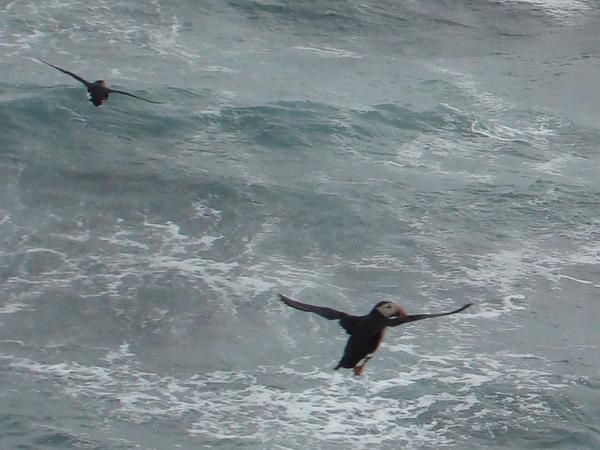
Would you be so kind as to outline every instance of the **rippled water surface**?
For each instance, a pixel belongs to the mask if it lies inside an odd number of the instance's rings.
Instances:
[[[600,244],[600,143],[597,40],[600,12],[595,2],[570,0],[508,1],[268,1],[144,2],[71,0],[3,2],[0,13],[0,448],[89,449],[255,448],[259,449],[600,448],[599,266]],[[279,291],[304,301],[365,315],[378,300],[393,299],[412,313],[448,311],[470,301],[476,306],[458,315],[393,328],[361,378],[334,369],[347,337],[335,322],[287,308],[276,299]],[[81,83],[37,61],[40,57],[83,76],[166,104],[153,105],[114,93],[101,109],[88,103]]]

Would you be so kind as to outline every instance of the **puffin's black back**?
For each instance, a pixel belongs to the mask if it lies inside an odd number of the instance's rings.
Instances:
[[[355,323],[351,335],[346,344],[343,355],[336,369],[341,367],[346,368],[353,368],[364,358],[368,355],[374,353],[377,349],[383,337],[383,331],[387,325],[387,319],[376,310],[377,306],[367,315],[360,317]],[[382,304],[389,302],[379,302]]]

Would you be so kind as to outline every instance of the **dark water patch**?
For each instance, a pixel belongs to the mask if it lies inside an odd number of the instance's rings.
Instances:
[[[31,425],[31,419],[27,417],[10,413],[5,413],[0,416],[0,439],[5,440],[12,439],[19,437],[28,436],[31,431],[30,429]]]
[[[91,448],[100,448],[93,445],[92,441],[75,436],[65,432],[54,432],[35,437],[33,440],[34,445],[40,445],[51,448],[67,449],[72,448],[72,449]]]
[[[294,148],[312,148],[322,145],[340,145],[340,138],[345,142],[374,142],[394,136],[398,140],[398,132],[406,139],[411,139],[422,133],[451,133],[455,136],[475,137],[471,128],[476,117],[443,107],[431,111],[419,112],[393,104],[381,104],[365,110],[353,110],[306,102],[279,102],[270,105],[247,107],[224,108],[216,115],[205,115],[199,119],[208,126],[216,126],[220,132],[235,141],[240,140],[246,144],[285,149]]]
[[[287,149],[300,147],[313,147],[329,140],[334,136],[347,134],[346,128],[338,121],[339,110],[330,106],[306,102],[278,102],[273,104],[261,106],[223,108],[217,116],[209,115],[199,118],[208,125],[217,126],[222,133],[232,136],[234,140],[240,139],[248,144]]]
[[[596,448],[600,443],[600,439],[597,433],[591,432],[584,430],[575,430],[560,424],[546,426],[543,430],[527,430],[515,433],[511,440],[512,444],[521,448],[540,449],[562,449],[585,448]]]

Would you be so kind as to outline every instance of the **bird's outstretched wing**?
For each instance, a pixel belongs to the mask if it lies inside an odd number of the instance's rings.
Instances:
[[[431,318],[433,318],[450,315],[458,313],[472,306],[472,303],[469,303],[455,310],[449,312],[432,314],[425,314],[409,315],[388,320],[387,325],[388,326],[392,327],[411,322]]]
[[[296,301],[282,294],[279,294],[280,299],[287,305],[294,308],[302,311],[314,313],[329,320],[339,320],[339,324],[345,329],[348,334],[353,334],[356,330],[360,319],[356,316],[345,313],[331,308],[307,304]]]
[[[296,309],[303,311],[315,313],[329,320],[341,319],[349,316],[348,314],[331,308],[307,304],[300,302],[294,300],[282,294],[279,294],[280,299],[287,305]]]
[[[88,87],[93,83],[91,83],[74,73],[67,70],[61,68],[43,60],[38,58],[39,61],[62,72],[70,76],[84,84],[87,88]]]
[[[109,94],[110,93],[115,93],[124,95],[128,96],[154,104],[163,104],[163,102],[160,102],[154,101],[140,97],[130,93],[124,91],[112,89],[108,89]]]

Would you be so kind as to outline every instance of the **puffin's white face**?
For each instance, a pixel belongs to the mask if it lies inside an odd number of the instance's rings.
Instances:
[[[405,317],[406,313],[403,308],[396,304],[391,302],[387,302],[377,307],[377,311],[385,317],[389,318],[397,316],[398,317]]]

